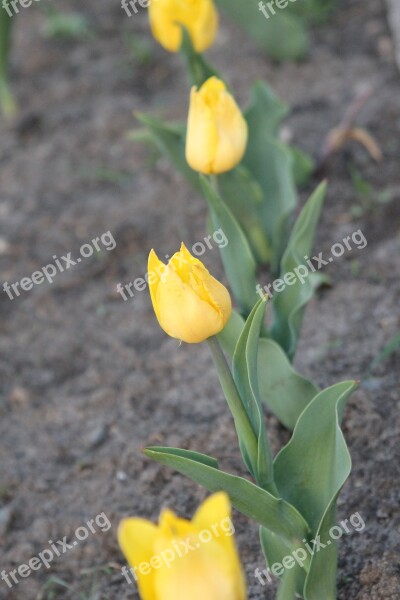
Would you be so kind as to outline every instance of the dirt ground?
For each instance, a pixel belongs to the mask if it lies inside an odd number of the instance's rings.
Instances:
[[[206,492],[181,476],[142,457],[140,447],[151,444],[192,448],[219,458],[226,469],[244,475],[232,425],[206,345],[180,346],[159,329],[146,290],[124,302],[115,287],[145,275],[148,250],[154,246],[160,254],[174,252],[182,239],[189,245],[205,237],[205,204],[166,162],[125,136],[136,125],[133,109],[182,120],[187,111],[187,81],[178,57],[166,53],[151,40],[145,14],[129,19],[116,2],[86,0],[85,5],[65,1],[60,8],[83,10],[94,32],[81,41],[46,40],[41,33],[44,15],[38,8],[24,9],[17,21],[12,76],[21,114],[15,125],[0,124],[0,263],[2,282],[14,283],[68,252],[76,256],[81,245],[110,230],[117,244],[113,251],[105,250],[55,277],[53,284],[43,283],[11,300],[3,290],[0,296],[0,557],[0,570],[11,571],[49,546],[49,540],[70,539],[76,529],[104,511],[112,526],[108,532],[99,531],[10,589],[0,580],[1,600],[35,600],[42,587],[42,599],[130,600],[138,597],[135,586],[127,584],[119,569],[125,563],[116,543],[116,528],[121,517],[133,514],[155,519],[163,505],[172,507],[183,516],[190,516]],[[339,518],[359,512],[366,524],[365,531],[342,537],[340,547],[339,600],[398,600],[400,596],[400,470],[399,351],[364,378],[370,363],[399,328],[400,262],[400,76],[396,69],[383,0],[343,0],[330,22],[312,32],[312,52],[304,63],[277,66],[260,53],[253,43],[224,17],[221,34],[209,57],[230,82],[243,106],[253,79],[265,79],[293,109],[287,124],[297,144],[316,156],[329,129],[336,125],[359,89],[366,83],[374,85],[374,93],[357,120],[375,136],[386,157],[379,166],[353,144],[332,160],[329,170],[329,191],[315,248],[322,252],[360,228],[369,242],[365,249],[350,252],[327,268],[333,286],[323,290],[308,308],[296,364],[322,386],[352,377],[362,381],[346,412],[344,429],[355,466],[339,501]],[[247,576],[250,600],[274,599],[275,585],[260,586],[253,569],[264,566],[256,526],[235,512],[238,544]],[[287,441],[288,433],[270,416],[274,449]],[[222,276],[217,247],[203,258],[212,271]],[[55,576],[70,588],[49,584]],[[368,185],[355,184],[356,172]]]

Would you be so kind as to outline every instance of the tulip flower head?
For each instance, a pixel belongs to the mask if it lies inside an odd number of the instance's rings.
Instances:
[[[126,518],[119,525],[118,536],[120,547],[136,576],[140,595],[143,600],[246,600],[244,576],[233,537],[234,530],[231,519],[230,501],[225,493],[218,493],[209,497],[199,508],[191,521],[179,518],[171,510],[165,510],[161,513],[158,526],[142,518]]]
[[[233,169],[242,159],[246,149],[248,134],[247,124],[240,110],[233,97],[227,90],[224,82],[215,77],[211,77],[204,83],[200,89],[193,87],[191,93],[186,142],[186,159],[191,168],[203,174],[219,174]]]
[[[150,24],[154,38],[167,50],[171,52],[177,52],[180,50],[182,41],[182,25],[186,28],[190,36],[193,45],[196,51],[200,53],[204,51],[213,44],[217,33],[218,25],[218,14],[213,0],[150,0],[149,11]]]
[[[148,277],[150,293],[153,307],[161,328],[170,336],[188,343],[199,343],[214,335],[218,334],[225,326],[231,315],[231,300],[228,290],[208,272],[203,263],[192,255],[182,242],[180,251],[174,254],[167,265],[159,260],[153,249],[150,253],[148,264]]]

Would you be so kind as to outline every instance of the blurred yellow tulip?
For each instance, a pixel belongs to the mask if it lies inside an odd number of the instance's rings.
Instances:
[[[220,332],[226,324],[231,314],[231,300],[228,290],[218,281],[212,277],[201,261],[191,255],[182,242],[180,251],[174,254],[167,265],[159,260],[153,249],[150,253],[148,263],[148,279],[151,298],[154,310],[160,325],[168,335],[188,343],[199,343]]]
[[[200,53],[204,51],[212,45],[216,37],[218,26],[218,14],[215,6],[213,0],[150,0],[149,11],[150,24],[153,35],[158,42],[167,50],[171,52],[179,52],[182,41],[182,31],[181,26],[184,26],[188,31],[194,47],[196,51]]]
[[[228,92],[224,83],[216,77],[212,77],[204,83],[200,89],[193,87],[191,93],[186,142],[186,158],[189,165],[196,171],[206,174],[219,174],[233,169],[242,159],[246,149],[248,134],[247,124],[232,95]]]
[[[142,600],[246,600],[246,594],[244,576],[233,537],[234,529],[231,519],[231,510],[229,500],[225,493],[218,493],[209,497],[199,508],[191,521],[179,518],[171,510],[165,510],[161,513],[158,526],[142,518],[127,518],[121,522],[118,532],[119,544],[131,568],[129,572],[137,579],[139,591]],[[126,573],[127,581],[131,580]]]

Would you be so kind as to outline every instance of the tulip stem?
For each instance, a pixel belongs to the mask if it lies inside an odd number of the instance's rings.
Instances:
[[[216,366],[220,382],[229,407],[233,416],[239,439],[243,443],[248,454],[251,459],[252,466],[257,464],[258,450],[258,440],[240,395],[228,364],[217,337],[213,336],[207,340],[209,345],[214,362]],[[272,481],[268,486],[268,491],[273,495],[278,496],[277,489]],[[253,476],[257,479],[257,472],[252,472]]]
[[[209,177],[211,186],[218,195],[219,193],[219,187],[218,180],[218,176],[214,174],[211,174]]]

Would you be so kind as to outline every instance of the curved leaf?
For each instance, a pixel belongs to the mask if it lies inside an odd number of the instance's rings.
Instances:
[[[219,192],[224,201],[233,214],[243,230],[256,259],[259,264],[268,264],[271,257],[271,249],[268,241],[267,236],[262,224],[262,215],[264,198],[262,190],[259,184],[251,175],[248,169],[242,165],[228,172],[218,176],[218,186]]]
[[[274,273],[278,271],[279,263],[288,238],[289,224],[289,219],[298,202],[295,188],[292,155],[288,148],[277,140],[280,125],[282,120],[288,112],[286,107],[265,84],[259,82],[252,88],[252,99],[249,107],[246,112],[246,118],[249,130],[249,140],[243,163],[262,188],[264,197],[261,219],[272,250],[272,265]]]
[[[316,190],[306,203],[294,226],[281,263],[281,274],[296,273],[299,267],[305,268],[303,282],[298,276],[293,285],[286,285],[282,292],[273,295],[274,320],[271,329],[271,337],[280,344],[290,359],[294,356],[300,331],[305,307],[314,294],[314,278],[309,276],[310,269],[305,264],[305,257],[311,253],[314,237],[326,191],[326,184],[324,181]]]
[[[217,336],[223,349],[228,355],[232,360],[234,353],[235,349],[239,338],[242,332],[245,322],[242,316],[236,311],[232,310],[231,316],[226,326]]]
[[[307,523],[296,509],[284,500],[277,498],[254,484],[240,477],[229,474],[212,467],[170,452],[164,448],[151,447],[143,450],[147,456],[161,463],[173,468],[197,482],[211,492],[224,491],[228,494],[234,507],[248,517],[254,520],[284,539],[290,548],[296,547],[308,532]]]
[[[300,374],[294,369],[283,350],[274,340],[262,337],[259,341],[258,354],[258,382],[261,402],[268,406],[282,424],[292,431],[300,415],[304,409],[319,392],[318,386]],[[218,334],[218,338],[225,352],[232,358],[239,338],[244,326],[244,319],[236,312],[232,310],[232,315],[227,325],[222,332]]]
[[[247,320],[238,341],[233,358],[233,375],[237,388],[246,408],[257,439],[257,456],[252,457],[253,468],[257,482],[260,486],[274,493],[276,491],[273,481],[273,466],[272,455],[267,436],[261,404],[258,381],[257,362],[260,333],[266,306],[266,299],[261,299],[256,305]]]
[[[301,413],[319,391],[315,384],[301,375],[294,369],[283,350],[273,339],[261,338],[259,343],[258,362],[259,383],[261,399],[271,410],[282,424],[289,429],[293,430]]]
[[[322,542],[328,541],[327,532],[334,523],[336,499],[351,470],[351,459],[340,426],[345,403],[358,384],[353,381],[346,381],[330,387],[320,392],[306,408],[299,418],[292,437],[288,444],[283,448],[274,461],[275,482],[282,497],[296,507],[310,525],[313,539],[320,534]],[[305,585],[305,600],[335,600],[336,556],[336,544],[331,542],[312,556]]]
[[[246,238],[238,222],[221,197],[214,189],[206,177],[201,175],[200,181],[210,209],[211,220],[214,230],[221,228],[224,232],[228,240],[228,244],[220,250],[221,256],[227,277],[234,296],[244,314],[248,315],[259,298],[256,292],[256,263]]]

